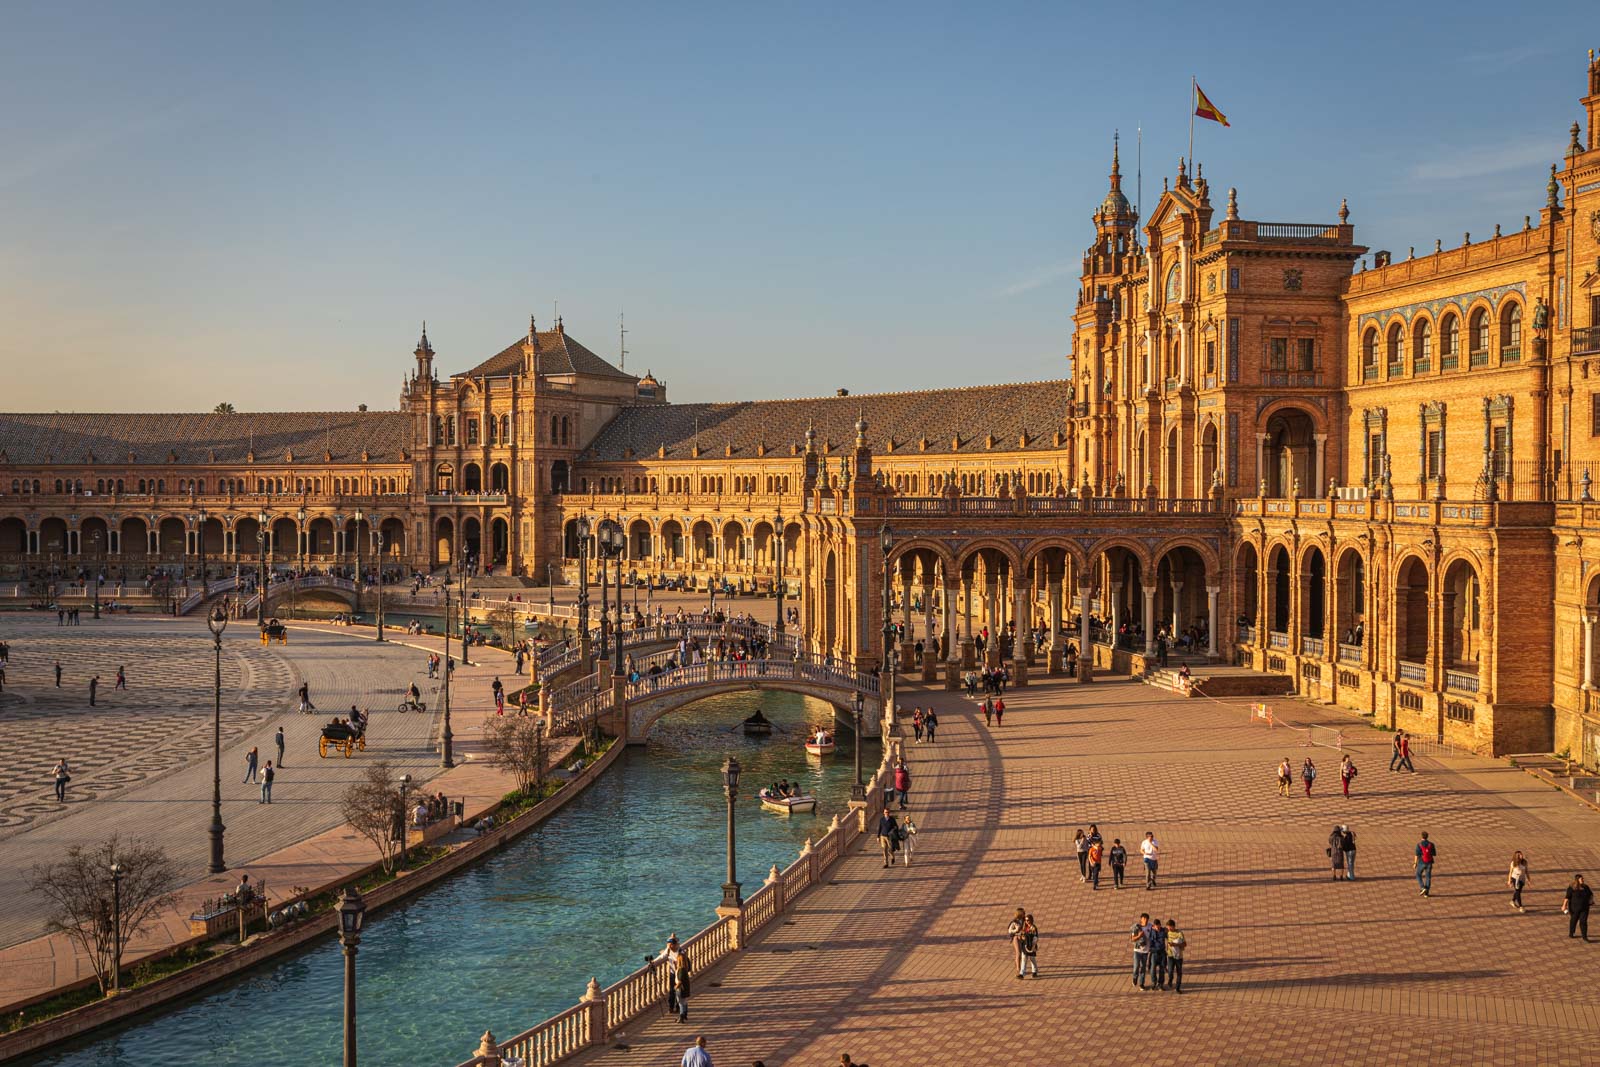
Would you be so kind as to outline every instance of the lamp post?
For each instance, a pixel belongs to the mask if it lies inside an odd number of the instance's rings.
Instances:
[[[468,597],[467,586],[469,575],[467,559],[463,556],[459,561],[458,573],[460,582],[459,609],[461,617],[462,641],[461,640],[462,667],[471,666],[467,636],[469,598]]]
[[[361,530],[364,514],[362,508],[358,507],[354,512],[356,561],[354,582],[355,604],[355,614],[359,618],[361,611],[361,597],[363,580],[361,551],[363,538]]]
[[[580,516],[576,523],[579,570],[579,587],[577,603],[577,634],[581,645],[587,641],[589,612],[588,593],[588,549],[590,530],[589,519],[585,516]]]
[[[854,736],[853,740],[854,756],[854,782],[851,792],[852,801],[865,801],[865,790],[862,765],[862,744],[863,696],[858,690],[853,697],[853,714]]]
[[[216,874],[226,870],[224,859],[224,838],[225,828],[221,815],[220,770],[220,701],[221,679],[220,665],[223,633],[227,624],[227,616],[221,607],[216,607],[207,618],[207,624],[213,636],[215,657],[214,694],[214,734],[213,741],[214,771],[211,824],[209,829],[210,849],[209,873]]]
[[[120,978],[122,947],[122,934],[120,926],[120,885],[124,872],[123,866],[119,863],[113,862],[109,869],[112,878],[113,892],[112,935],[113,940],[112,963],[112,994],[120,993]]]
[[[610,522],[602,521],[596,526],[595,537],[596,562],[600,572],[601,595],[600,600],[600,660],[604,661],[608,656],[609,650],[608,629],[609,601],[607,560],[609,556],[609,536]]]
[[[553,618],[555,614],[555,600],[553,576],[553,562],[547,562],[547,577],[548,599],[549,614]]]
[[[451,669],[450,652],[451,611],[450,602],[450,577],[447,571],[444,581],[444,644],[442,696],[443,719],[440,766],[444,768],[454,767],[453,752],[453,735],[451,727],[450,690]]]
[[[99,561],[95,573],[95,580],[93,618],[98,620],[100,616],[99,590],[103,577],[104,558],[99,552],[100,532],[96,530],[91,539],[95,555]]]
[[[882,694],[887,712],[892,713],[895,687],[895,666],[894,631],[891,604],[892,566],[891,555],[894,545],[894,536],[886,522],[880,529],[880,543],[883,557],[882,596],[883,628],[883,669],[885,673],[885,684]]]
[[[398,867],[404,868],[406,859],[408,840],[408,809],[406,798],[408,790],[413,780],[409,773],[405,773],[399,778],[400,788],[400,817],[399,830],[400,849],[398,857]]]
[[[384,587],[383,552],[385,545],[385,537],[381,531],[374,529],[372,533],[375,558],[378,562],[378,588],[376,614],[376,642],[384,642]]]
[[[722,769],[727,806],[726,861],[726,880],[723,886],[723,897],[722,906],[726,908],[742,908],[741,886],[736,877],[735,810],[735,804],[741,767],[736,757],[730,756],[725,759]]]
[[[623,644],[621,632],[621,621],[623,608],[622,559],[625,548],[626,535],[619,523],[604,521],[599,526],[597,532],[597,543],[601,557],[600,562],[602,577],[602,597],[604,601],[605,591],[606,560],[615,559],[617,572],[616,579],[616,615],[612,627],[612,639],[609,646],[612,650],[614,677],[621,677],[623,670]],[[603,625],[602,640],[606,640]],[[604,644],[601,657],[606,654]]]
[[[258,628],[265,629],[265,607],[267,592],[267,562],[266,555],[268,535],[268,523],[271,517],[263,509],[258,515],[259,579],[258,602]]]
[[[343,1067],[355,1067],[357,1062],[355,958],[364,920],[365,905],[358,891],[352,886],[346,886],[339,908],[340,927],[339,935],[345,958],[344,979],[343,1045]]]
[[[784,635],[786,626],[784,607],[785,588],[784,565],[785,540],[784,535],[784,520],[781,511],[774,516],[776,573],[775,578],[777,605],[776,634]]]
[[[197,537],[200,560],[200,580],[203,604],[207,588],[205,549],[205,527],[209,517],[206,509],[201,508],[198,513],[199,526]]]

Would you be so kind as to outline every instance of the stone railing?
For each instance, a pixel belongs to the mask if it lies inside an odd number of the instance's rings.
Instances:
[[[1255,627],[1247,624],[1242,624],[1237,626],[1236,630],[1237,636],[1237,642],[1241,644],[1253,645],[1256,638]]]
[[[894,497],[889,499],[887,511],[891,515],[1053,515],[1207,514],[1218,513],[1218,503],[1210,498],[1169,498],[1138,496],[1043,496],[983,497],[958,495],[933,497]]]
[[[1479,689],[1479,677],[1476,671],[1470,671],[1451,669],[1445,670],[1446,689],[1467,693],[1477,693]]]
[[[1276,649],[1288,649],[1290,642],[1289,636],[1288,632],[1273,631],[1268,631],[1268,647]]]
[[[1424,663],[1404,661],[1397,661],[1397,671],[1399,680],[1420,683],[1426,682],[1426,669]]]
[[[641,628],[625,627],[623,633],[623,652],[647,645],[670,641],[675,642],[686,636],[692,638],[712,638],[723,637],[748,640],[759,636],[773,642],[778,636],[770,624],[729,620],[719,623],[693,618],[681,623],[674,621],[650,623]],[[538,653],[538,665],[541,677],[566,668],[578,661],[580,645],[577,637],[563,642],[548,645]],[[598,628],[590,628],[591,648],[598,655],[600,632]]]
[[[824,881],[825,875],[875,825],[882,812],[884,792],[891,773],[887,758],[866,788],[865,806],[856,817],[835,815],[828,830],[813,844],[808,838],[796,860],[783,870],[774,865],[763,886],[735,911],[724,911],[712,924],[684,942],[682,949],[691,961],[693,974],[704,976],[708,969],[747,948],[754,936],[778,921],[805,890]],[[475,1055],[459,1067],[551,1067],[588,1050],[605,1046],[613,1034],[659,1008],[667,998],[668,976],[666,967],[651,962],[604,989],[593,978],[578,1004],[501,1043],[486,1031]]]
[[[830,662],[808,655],[797,658],[790,656],[769,659],[705,661],[684,666],[663,674],[644,676],[628,685],[628,698],[657,695],[683,689],[727,681],[751,681],[788,679],[809,681],[851,689],[869,695],[878,694],[879,686],[877,676],[838,662]]]
[[[1302,637],[1302,654],[1309,657],[1321,658],[1325,652],[1325,644],[1323,638]]]
[[[1362,659],[1362,647],[1358,644],[1350,644],[1340,643],[1338,647],[1338,654],[1339,662],[1343,663],[1359,665]]]

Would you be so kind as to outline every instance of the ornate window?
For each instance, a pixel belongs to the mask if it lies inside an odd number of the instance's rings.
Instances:
[[[1403,331],[1400,323],[1395,323],[1390,326],[1387,335],[1387,341],[1386,345],[1389,377],[1395,377],[1402,375],[1404,371],[1403,358]]]
[[[1432,343],[1432,324],[1426,319],[1420,319],[1413,325],[1413,373],[1420,374],[1428,373],[1431,369]]]
[[[1374,380],[1377,375],[1377,361],[1378,333],[1376,328],[1369,328],[1363,336],[1362,347],[1362,375],[1365,380]]]
[[[1488,361],[1489,337],[1488,314],[1486,309],[1480,307],[1472,313],[1469,324],[1469,363],[1471,367],[1486,366]]]
[[[1500,335],[1501,355],[1503,361],[1515,361],[1520,359],[1520,352],[1522,328],[1522,310],[1519,303],[1512,301],[1503,306],[1500,317]]]
[[[1459,317],[1453,312],[1447,314],[1441,322],[1439,334],[1441,371],[1455,369],[1459,364],[1460,346],[1461,342]]]

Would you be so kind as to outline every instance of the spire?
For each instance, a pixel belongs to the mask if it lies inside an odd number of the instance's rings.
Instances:
[[[531,346],[536,343],[536,327],[535,316],[530,314],[528,333],[528,342]]]
[[[1118,187],[1120,183],[1119,138],[1119,131],[1114,130],[1113,164],[1110,176],[1113,189]]]
[[[433,350],[428,338],[426,328],[426,323],[424,319],[422,325],[420,338],[414,354],[420,357],[433,354]]]
[[[1237,221],[1239,217],[1238,213],[1237,194],[1236,187],[1230,187],[1228,191],[1228,204],[1225,219],[1232,221]]]
[[[1557,178],[1557,166],[1553,162],[1550,167],[1550,175],[1547,185],[1547,206],[1553,216],[1560,211],[1559,193],[1560,188]]]
[[[1338,212],[1338,215],[1341,225],[1347,224],[1349,216],[1349,211],[1346,198],[1341,198],[1341,205]]]
[[[1109,190],[1100,207],[1099,215],[1113,219],[1124,219],[1131,218],[1132,208],[1121,189],[1119,134],[1114,131],[1113,158],[1109,181]]]

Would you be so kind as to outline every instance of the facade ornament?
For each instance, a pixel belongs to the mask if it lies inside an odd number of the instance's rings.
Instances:
[[[1338,212],[1340,224],[1344,225],[1348,223],[1349,212],[1346,198],[1341,198],[1341,205]]]
[[[1559,196],[1560,188],[1557,176],[1557,165],[1553,163],[1550,166],[1550,174],[1547,184],[1547,207],[1551,212],[1553,217],[1559,215],[1560,209]]]
[[[1591,476],[1587,464],[1583,469],[1580,481],[1581,489],[1580,499],[1584,501],[1591,501],[1594,499],[1591,491]]]
[[[1239,219],[1237,199],[1237,189],[1231,186],[1228,191],[1228,201],[1225,218],[1229,221],[1236,221]]]

